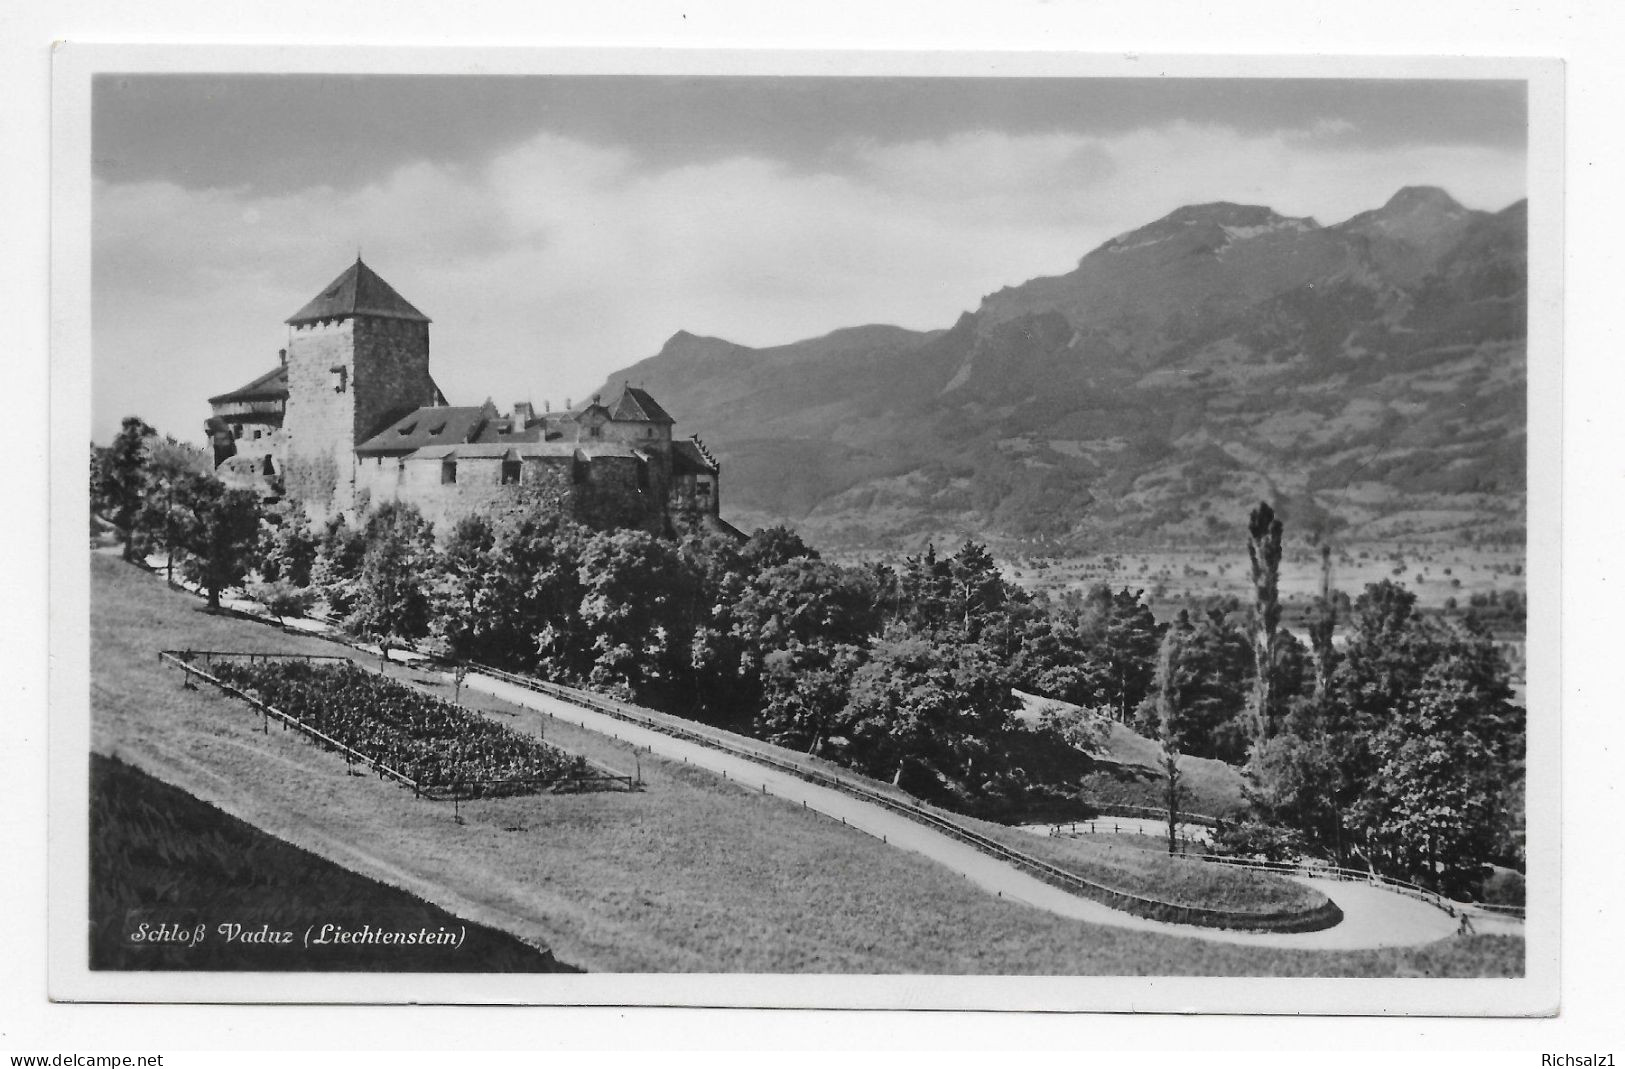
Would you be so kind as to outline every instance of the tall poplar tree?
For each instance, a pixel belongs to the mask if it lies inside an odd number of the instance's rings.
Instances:
[[[1272,735],[1274,730],[1275,696],[1274,692],[1275,638],[1282,611],[1278,594],[1279,565],[1282,553],[1282,524],[1268,503],[1261,502],[1250,514],[1248,547],[1255,598],[1255,610],[1252,629],[1255,664],[1255,675],[1252,714],[1253,742],[1259,746]]]

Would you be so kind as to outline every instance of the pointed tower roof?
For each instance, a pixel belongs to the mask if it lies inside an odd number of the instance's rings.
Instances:
[[[357,260],[295,314],[284,322],[298,324],[324,319],[346,318],[358,315],[409,320],[428,323],[429,319],[402,297],[358,256]]]

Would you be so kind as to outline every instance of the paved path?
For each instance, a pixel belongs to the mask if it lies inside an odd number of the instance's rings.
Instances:
[[[821,813],[900,848],[912,850],[952,869],[992,894],[1081,921],[1223,943],[1303,949],[1350,949],[1419,945],[1452,935],[1457,921],[1431,905],[1374,886],[1304,878],[1298,880],[1330,896],[1344,912],[1344,921],[1331,929],[1308,933],[1255,933],[1218,930],[1148,920],[1060,890],[948,836],[880,806],[737,756],[645,728],[482,674],[470,673],[463,685],[618,739],[673,760],[684,761]]]

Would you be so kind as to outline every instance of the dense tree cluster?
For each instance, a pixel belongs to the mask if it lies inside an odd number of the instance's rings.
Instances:
[[[1384,871],[1452,889],[1472,889],[1482,878],[1487,860],[1519,865],[1525,727],[1523,709],[1513,704],[1506,665],[1489,634],[1471,620],[1451,625],[1417,613],[1414,594],[1392,581],[1371,584],[1354,602],[1349,641],[1335,656],[1325,687],[1296,701],[1281,731],[1252,754],[1253,807],[1265,820],[1300,831],[1308,843],[1343,861],[1360,861]]]
[[[294,513],[277,514],[261,544],[263,574],[290,585],[307,575],[310,595],[354,631],[385,645],[424,640],[457,661],[476,661],[580,686],[773,741],[879,775],[923,796],[990,813],[1060,793],[1088,767],[1087,749],[1099,734],[1053,714],[1030,723],[1018,717],[1013,687],[1119,714],[1137,704],[1150,681],[1141,653],[1156,644],[1158,628],[1138,595],[1097,590],[1053,604],[1035,600],[1007,581],[985,548],[969,541],[950,557],[928,550],[891,567],[830,562],[786,528],[762,529],[745,541],[699,532],[674,541],[634,530],[597,531],[550,514],[464,517],[437,541],[411,508],[392,504],[373,511],[358,530],[337,519],[315,534]]]

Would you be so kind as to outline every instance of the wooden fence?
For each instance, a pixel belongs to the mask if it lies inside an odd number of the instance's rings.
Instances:
[[[1178,854],[1187,859],[1282,874],[1349,882],[1362,882],[1376,884],[1390,890],[1431,904],[1454,917],[1463,913],[1482,912],[1522,920],[1526,914],[1523,907],[1460,902],[1449,898],[1437,891],[1411,882],[1368,871],[1330,865],[1310,864],[1302,862],[1278,862],[1211,854]]]

